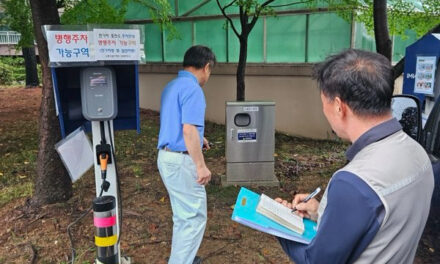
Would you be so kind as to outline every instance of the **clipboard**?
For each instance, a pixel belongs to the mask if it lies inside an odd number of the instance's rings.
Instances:
[[[256,212],[256,208],[259,201],[260,195],[242,187],[237,197],[237,199],[231,219],[234,221],[256,230],[279,237],[305,244],[309,244],[316,235],[317,225],[316,223],[308,219],[303,219],[305,230],[302,235],[290,230],[268,218],[263,215]]]

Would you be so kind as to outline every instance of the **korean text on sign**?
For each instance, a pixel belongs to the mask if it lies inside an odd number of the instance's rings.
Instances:
[[[49,52],[49,57],[51,62],[71,62],[90,61],[95,60],[90,52],[90,32],[84,31],[47,31],[47,37]]]
[[[140,34],[139,30],[135,29],[127,30],[103,29],[94,29],[94,37],[96,45],[96,60],[140,60]]]

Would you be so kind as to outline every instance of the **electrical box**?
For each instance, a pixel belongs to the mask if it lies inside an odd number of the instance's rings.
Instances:
[[[226,102],[226,178],[222,180],[222,185],[245,185],[278,186],[278,181],[274,174],[275,126],[275,102],[247,102]]]
[[[89,67],[81,70],[81,89],[82,111],[84,117],[90,121],[98,121],[111,120],[115,118],[117,114],[117,100],[116,79],[113,69],[106,67]]]

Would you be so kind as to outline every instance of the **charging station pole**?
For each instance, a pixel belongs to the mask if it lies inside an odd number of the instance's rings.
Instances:
[[[98,253],[96,264],[120,264],[121,260],[119,242],[120,231],[119,206],[118,179],[114,154],[114,142],[113,121],[118,112],[117,91],[115,71],[109,67],[89,67],[81,69],[81,88],[82,110],[83,116],[91,122],[92,128],[94,159],[96,195],[97,197],[94,201],[94,207],[104,206],[98,212],[94,212],[94,221],[96,229],[95,238],[95,243]],[[107,208],[105,200],[111,199],[111,207]]]
[[[109,160],[114,161],[107,164],[107,175],[106,179],[110,184],[109,189],[103,192],[103,195],[108,196],[114,197],[115,201],[116,229],[117,241],[119,240],[120,232],[120,225],[118,216],[119,214],[119,208],[118,185],[115,163],[115,158],[113,155],[113,151],[110,151],[109,156]],[[98,163],[97,157],[100,155],[97,152],[97,146],[101,144],[102,140],[101,136],[101,132],[100,121],[91,121],[92,128],[93,144],[94,155],[95,159],[94,165],[95,177],[96,195],[98,198],[101,191],[103,180],[101,176],[101,167]],[[110,130],[112,135],[114,135],[113,130],[113,121],[104,122],[104,131],[105,137],[110,145],[114,147],[114,136],[110,137],[108,131]],[[117,251],[117,264],[122,263],[129,263],[129,261],[125,260],[121,263],[120,247],[118,241],[115,246]],[[102,263],[97,258],[96,264]]]
[[[112,162],[107,164],[107,176],[106,180],[111,184],[107,192],[104,191],[103,195],[110,195],[116,197],[116,210],[118,213],[118,201],[117,188],[118,188],[116,176],[116,170],[114,162]],[[99,121],[91,121],[92,128],[93,144],[94,157],[97,157],[99,153],[97,153],[96,146],[101,144],[100,123]],[[101,175],[101,170],[100,166],[95,158],[94,166],[95,178],[96,196],[98,197],[101,190],[101,186],[103,182]],[[104,126],[105,136],[108,141],[110,141],[110,135],[108,133],[108,123],[104,121]],[[110,120],[110,131],[114,136],[113,127],[113,122],[114,121]],[[114,161],[114,157],[111,150],[109,154],[110,156],[110,160]],[[113,142],[110,143],[114,146],[114,140],[113,136],[111,138]],[[118,234],[119,236],[119,222],[118,225]]]

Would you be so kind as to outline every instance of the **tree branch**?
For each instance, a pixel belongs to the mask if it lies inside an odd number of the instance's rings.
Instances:
[[[282,7],[294,5],[298,4],[309,3],[313,1],[314,0],[308,0],[307,1],[293,2],[288,4],[274,5],[267,6],[270,7],[274,8],[277,7]]]
[[[269,0],[265,2],[259,7],[259,8],[255,10],[255,13],[251,22],[249,25],[250,25],[250,31],[253,28],[257,21],[259,17],[262,10],[271,3],[275,1],[276,0]]]
[[[238,0],[232,0],[234,1],[230,1],[232,2],[222,8],[225,10],[231,6],[233,5],[231,4],[233,4]],[[218,0],[217,3],[219,4]]]
[[[239,16],[241,27],[241,31],[240,40],[245,34],[247,38],[247,23],[248,17],[246,13],[243,9],[243,6],[240,5],[239,8]]]
[[[219,7],[223,15],[229,22],[230,23],[233,30],[233,31],[238,38],[240,38],[240,35],[236,29],[231,18],[226,14],[225,9],[233,4],[237,0],[234,0],[229,4],[223,8],[222,9],[220,2],[219,4],[219,0],[216,0],[217,4]]]

